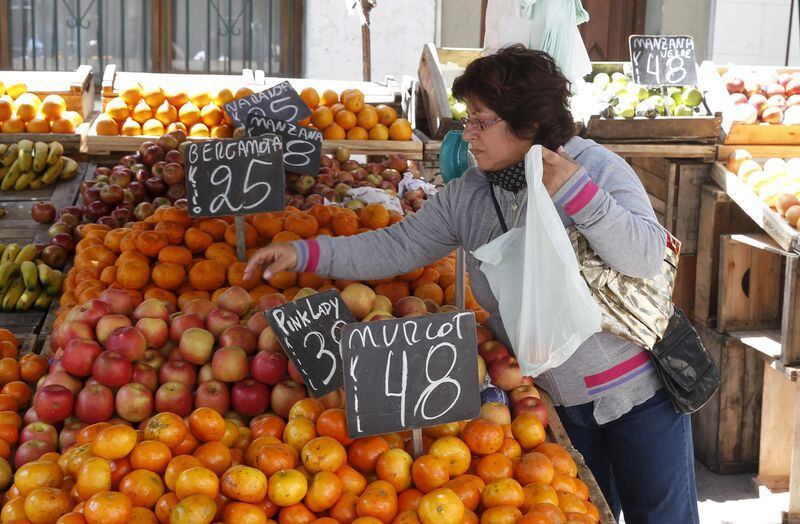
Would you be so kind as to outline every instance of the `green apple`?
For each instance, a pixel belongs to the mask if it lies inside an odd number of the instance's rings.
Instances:
[[[703,98],[703,94],[697,87],[691,87],[684,90],[682,97],[684,104],[690,107],[698,107],[702,102]]]
[[[610,76],[606,73],[602,72],[595,75],[593,79],[593,83],[601,89],[605,89],[611,82]]]
[[[611,75],[611,79],[613,82],[626,84],[629,82],[629,78],[623,73],[619,72],[615,72]]]
[[[466,117],[467,113],[467,108],[466,104],[462,101],[458,101],[451,105],[451,112],[454,119],[460,119]]]
[[[673,110],[673,116],[693,116],[694,112],[693,112],[692,108],[684,104],[677,104]]]
[[[646,100],[651,103],[658,113],[663,115],[665,111],[665,101],[663,97],[659,95],[653,95]]]
[[[650,95],[649,90],[645,87],[633,87],[629,86],[629,91],[636,95],[637,101],[643,101],[647,99]]]
[[[614,108],[615,116],[623,118],[633,118],[635,115],[635,111],[634,106],[626,103],[621,103]]]

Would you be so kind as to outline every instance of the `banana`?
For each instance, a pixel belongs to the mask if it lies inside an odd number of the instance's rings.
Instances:
[[[6,144],[0,144],[0,157],[4,156],[5,152],[7,151],[8,145]]]
[[[47,144],[43,142],[35,142],[34,146],[33,155],[33,171],[40,172],[45,168],[49,149]]]
[[[64,157],[60,157],[56,162],[56,163],[49,167],[42,176],[42,181],[46,186],[56,181],[58,178],[65,164]]]
[[[37,284],[33,290],[25,289],[16,303],[15,308],[18,311],[26,311],[33,307],[35,302],[40,294],[44,294],[41,285]]]
[[[56,295],[60,293],[62,285],[64,279],[63,274],[60,270],[51,270],[53,274],[51,278],[49,278],[45,288],[45,292],[49,295]]]
[[[21,246],[17,243],[10,243],[6,248],[0,258],[0,264],[7,262],[14,262],[17,256],[21,250]],[[0,284],[2,281],[0,278]]]
[[[28,188],[33,180],[36,178],[36,174],[32,170],[22,174],[16,181],[13,188],[17,191],[22,191]]]
[[[32,166],[33,158],[32,154],[33,148],[33,142],[27,139],[23,139],[18,142],[19,152],[20,168],[22,172],[30,171]]]
[[[20,266],[14,262],[12,261],[0,264],[0,290],[7,290],[14,278],[18,275],[20,270]]]
[[[39,280],[46,288],[53,277],[53,272],[54,270],[45,264],[41,262],[37,264],[37,276]]]
[[[14,161],[12,165],[11,165],[0,183],[0,187],[3,191],[7,191],[12,189],[16,182],[16,180],[22,175],[20,159]]]
[[[19,148],[17,144],[11,144],[7,149],[4,154],[2,162],[4,166],[8,167],[12,164],[17,160]]]
[[[44,188],[45,186],[41,175],[32,180],[29,185],[30,189],[34,190],[38,190]]]
[[[34,290],[39,285],[38,270],[34,262],[26,260],[20,264],[20,271],[22,275],[23,281],[27,290]]]
[[[36,247],[34,243],[29,243],[22,248],[14,260],[17,264],[21,264],[26,261],[33,261],[37,255],[37,251]]]
[[[75,177],[77,173],[78,163],[74,160],[68,157],[61,157],[63,160],[63,169],[61,170],[60,177],[61,180],[70,180]]]
[[[25,290],[25,287],[21,277],[16,278],[11,286],[5,294],[2,303],[2,310],[6,312],[13,311],[16,307],[17,303]]]
[[[4,243],[0,243],[0,258],[1,260],[2,256],[3,253],[6,248],[6,244]]]
[[[60,158],[64,151],[62,144],[59,142],[55,141],[50,143],[46,160],[47,165],[54,165],[59,158]]]
[[[41,311],[47,311],[49,308],[52,301],[54,297],[45,293],[40,293],[36,300],[34,304],[34,308]]]

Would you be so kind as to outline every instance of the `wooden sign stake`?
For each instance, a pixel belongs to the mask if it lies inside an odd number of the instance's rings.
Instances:
[[[365,21],[362,25],[362,71],[363,81],[367,82],[371,81],[371,46],[370,23],[370,11],[377,5],[377,0],[361,0],[361,6]]]
[[[240,261],[245,262],[247,261],[246,252],[245,229],[245,219],[243,215],[235,215],[236,248],[237,252],[237,257]]]
[[[423,434],[422,429],[412,429],[412,437],[414,457],[415,459],[418,458],[424,454],[423,438]]]

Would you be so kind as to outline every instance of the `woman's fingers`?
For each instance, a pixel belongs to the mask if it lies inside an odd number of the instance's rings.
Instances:
[[[261,249],[256,252],[249,261],[245,269],[244,278],[246,280],[253,277],[256,273],[266,266],[263,272],[263,279],[267,280],[277,273],[283,271],[293,269],[297,262],[297,256],[295,251],[291,244],[276,244]]]
[[[244,279],[247,280],[251,278],[265,265],[272,262],[274,259],[274,246],[268,246],[257,251],[248,262],[244,274]]]

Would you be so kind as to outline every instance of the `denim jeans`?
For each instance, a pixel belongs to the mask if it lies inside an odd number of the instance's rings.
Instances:
[[[670,400],[662,388],[646,402],[636,407],[618,419],[601,426],[594,420],[592,403],[569,407],[556,407],[558,414],[574,446],[584,457],[617,520],[623,510],[626,524],[691,524],[699,522],[694,470],[694,463],[690,416],[676,413]]]

